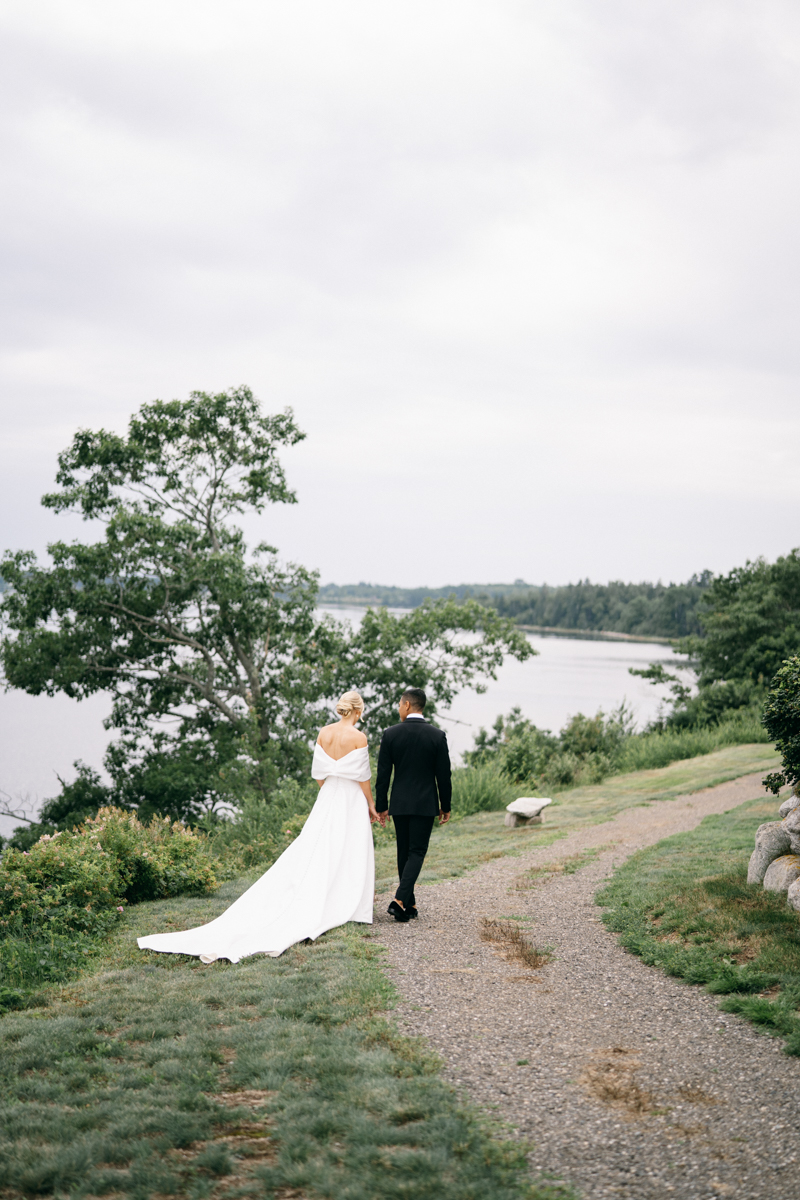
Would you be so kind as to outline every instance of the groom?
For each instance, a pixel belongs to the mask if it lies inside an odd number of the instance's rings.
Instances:
[[[398,707],[401,723],[390,727],[383,734],[379,750],[376,785],[376,808],[384,828],[391,814],[396,832],[399,887],[387,911],[400,923],[417,917],[414,888],[425,858],[434,821],[438,815],[440,825],[450,820],[451,794],[451,769],[446,734],[424,720],[423,712],[426,702],[425,692],[418,688],[408,688],[402,695]],[[390,806],[387,798],[393,768],[394,772]]]

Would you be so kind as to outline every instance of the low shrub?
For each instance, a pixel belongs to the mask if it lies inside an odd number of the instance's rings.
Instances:
[[[267,867],[278,858],[299,833],[318,796],[318,786],[312,779],[302,785],[294,780],[287,780],[273,792],[268,801],[254,795],[246,797],[241,807],[231,820],[216,823],[209,827],[211,846],[216,857],[227,872],[259,866]]]
[[[673,762],[713,752],[725,746],[754,743],[766,743],[771,740],[763,726],[759,710],[747,709],[716,725],[692,729],[668,727],[662,730],[633,735],[627,739],[623,745],[617,769],[622,772],[661,768]]]
[[[106,807],[78,829],[43,836],[28,850],[7,849],[0,860],[0,933],[8,934],[47,929],[55,933],[80,932],[90,935],[103,933],[118,920],[126,903],[190,893],[205,893],[217,886],[205,838],[168,819],[155,818],[145,827],[133,814]]]
[[[554,794],[565,789],[598,783],[612,775],[640,770],[662,768],[673,762],[710,753],[725,746],[752,743],[765,743],[771,740],[763,725],[760,706],[737,709],[720,723],[688,728],[669,725],[635,734],[631,710],[624,703],[608,715],[600,711],[591,719],[579,713],[572,717],[557,737],[536,727],[515,707],[507,717],[498,716],[491,734],[481,729],[475,739],[473,749],[463,756],[472,770],[493,770],[520,789],[534,795]],[[477,778],[472,785],[465,779],[461,787],[479,789]]]
[[[520,788],[531,794],[544,794],[586,784],[598,783],[618,770],[623,748],[632,735],[632,714],[624,703],[608,715],[599,710],[592,718],[579,713],[571,718],[557,737],[533,725],[516,706],[506,717],[498,716],[491,734],[481,729],[475,739],[473,750],[465,754],[465,760],[471,768],[492,768],[516,786],[516,794],[520,795]]]
[[[120,880],[122,897],[130,903],[185,894],[205,894],[215,889],[217,885],[206,837],[178,822],[171,822],[169,818],[154,816],[146,826],[134,814],[114,808],[104,808],[99,811],[97,817],[89,819],[81,829],[81,836],[95,838],[105,852],[113,857]]]
[[[457,816],[466,816],[481,812],[500,810],[521,794],[519,787],[511,782],[493,763],[483,766],[458,768],[452,772],[452,811]]]

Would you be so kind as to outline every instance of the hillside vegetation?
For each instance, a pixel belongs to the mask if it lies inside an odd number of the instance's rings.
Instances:
[[[463,601],[470,598],[492,607],[518,624],[590,632],[605,631],[645,637],[679,638],[702,633],[697,610],[712,577],[708,571],[681,584],[611,582],[602,585],[585,581],[558,587],[530,585],[519,579],[512,584],[463,584],[435,589],[387,587],[364,583],[345,585],[328,584],[320,588],[319,599],[322,604],[347,604],[414,608],[429,600],[452,598]]]

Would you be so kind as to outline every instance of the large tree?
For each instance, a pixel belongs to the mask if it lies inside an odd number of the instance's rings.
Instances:
[[[670,725],[713,725],[734,710],[762,703],[769,683],[784,661],[800,651],[800,550],[794,550],[770,564],[761,558],[712,579],[697,613],[705,634],[680,640],[676,646],[696,665],[697,693],[657,662],[645,670],[630,670],[657,684],[670,684],[675,701],[669,720]]]
[[[189,816],[224,800],[233,762],[244,763],[265,796],[279,779],[307,772],[309,742],[337,693],[357,685],[365,691],[370,730],[391,719],[391,709],[405,685],[428,687],[433,705],[449,705],[456,690],[493,676],[506,653],[523,660],[533,652],[524,635],[490,609],[444,601],[398,619],[382,611],[368,614],[356,633],[316,612],[317,574],[299,566],[280,564],[273,547],[262,543],[249,552],[236,517],[274,503],[295,503],[277,453],[303,439],[290,411],[266,416],[247,387],[216,394],[193,392],[188,400],[145,404],[130,422],[127,435],[82,429],[59,458],[56,489],[42,503],[58,512],[71,511],[105,526],[96,541],[53,542],[48,548],[52,563],[41,566],[31,552],[6,553],[0,566],[7,587],[0,608],[7,632],[0,648],[7,684],[33,694],[62,692],[77,699],[105,690],[113,699],[108,724],[121,735],[106,757],[118,801]]]

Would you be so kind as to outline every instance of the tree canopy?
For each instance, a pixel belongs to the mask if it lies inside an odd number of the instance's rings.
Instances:
[[[770,564],[761,558],[710,580],[697,613],[704,632],[702,637],[692,636],[678,642],[676,646],[694,662],[697,676],[696,695],[676,676],[664,670],[663,664],[653,664],[646,670],[631,670],[657,684],[670,684],[675,703],[668,722],[679,725],[714,725],[733,710],[762,703],[768,685],[785,660],[800,651],[800,550],[796,549]]]
[[[263,542],[249,551],[235,517],[277,503],[296,503],[278,454],[304,438],[290,411],[266,416],[248,387],[215,394],[194,391],[188,400],[145,404],[131,420],[127,435],[81,429],[58,459],[57,489],[43,498],[44,505],[105,525],[98,540],[51,543],[49,565],[40,565],[32,552],[5,553],[0,568],[7,587],[0,604],[5,633],[0,649],[7,684],[33,694],[62,692],[78,700],[101,690],[112,697],[108,726],[120,733],[105,758],[117,803],[187,817],[230,800],[231,779],[240,787],[242,762],[265,797],[281,779],[307,774],[310,742],[340,692],[359,686],[367,702],[366,727],[373,734],[393,719],[393,707],[406,685],[424,686],[431,696],[431,711],[448,706],[460,687],[482,687],[508,653],[523,660],[534,652],[520,630],[481,604],[439,601],[398,619],[383,610],[369,611],[355,632],[317,611],[317,573],[279,560],[275,548]]]
[[[763,781],[765,786],[776,795],[784,785],[798,785],[800,781],[800,656],[794,655],[784,662],[773,679],[764,709],[764,725],[782,757],[782,771],[770,774]]]

